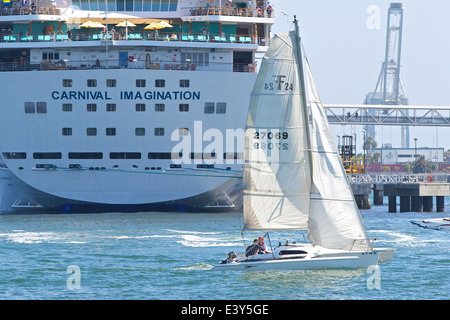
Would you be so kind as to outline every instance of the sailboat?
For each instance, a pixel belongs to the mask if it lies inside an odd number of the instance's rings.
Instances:
[[[299,270],[341,268],[363,268],[391,260],[395,251],[390,248],[375,249],[369,240],[342,165],[308,62],[302,58],[297,18],[294,18],[295,31],[275,35],[265,55],[252,93],[246,127],[245,158],[243,177],[244,185],[244,231],[307,230],[309,243],[281,243],[269,253],[246,256],[230,256],[215,266],[213,270]]]

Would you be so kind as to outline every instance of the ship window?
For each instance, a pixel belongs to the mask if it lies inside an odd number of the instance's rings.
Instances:
[[[216,113],[219,114],[225,114],[226,112],[226,103],[222,102],[218,102],[216,106]]]
[[[216,159],[217,157],[216,153],[215,152],[207,153],[197,153],[191,152],[189,156],[191,160],[192,159]]]
[[[3,157],[7,159],[26,159],[26,153],[24,152],[3,152]]]
[[[68,157],[69,155],[69,159],[101,159],[103,158],[103,154],[100,152],[69,152]]]
[[[116,110],[116,104],[107,104],[106,107],[106,111],[109,112],[115,112]]]
[[[179,136],[188,136],[189,134],[189,129],[187,128],[179,128]]]
[[[81,6],[82,10],[89,10],[89,4],[88,0],[81,0]]]
[[[71,103],[67,103],[69,104],[63,104],[62,107],[62,111],[65,112],[70,112],[72,111],[72,107],[73,107]]]
[[[106,128],[106,135],[109,136],[115,136],[116,134],[116,128]]]
[[[66,127],[64,128],[62,128],[62,135],[65,136],[71,136],[72,134],[72,128]]]
[[[180,159],[182,158],[182,154],[181,152],[179,153],[161,152],[149,152],[148,155],[148,159]]]
[[[116,10],[115,5],[115,0],[107,0],[108,2],[108,10],[110,11],[114,11]]]
[[[157,136],[164,136],[164,128],[155,128],[154,131],[154,135]]]
[[[37,113],[47,113],[47,103],[45,102],[37,102],[36,105],[36,109]]]
[[[97,111],[97,105],[95,104],[87,104],[87,111],[89,112],[93,112]]]
[[[62,157],[62,153],[60,152],[36,152],[34,153],[33,154],[33,159],[61,159]]]
[[[213,114],[215,109],[215,103],[213,102],[205,102],[204,113],[207,114]]]
[[[189,87],[190,85],[190,80],[185,79],[181,79],[180,82],[180,87]]]
[[[87,128],[87,132],[86,130],[88,136],[96,136],[97,134],[97,128]]]
[[[137,79],[136,82],[136,87],[145,87],[146,85],[146,80],[144,79]]]
[[[59,52],[53,51],[43,51],[42,54],[42,59],[43,61],[50,60],[59,60]]]
[[[189,110],[189,104],[179,104],[179,111],[182,112],[188,112]]]
[[[116,87],[117,85],[117,80],[115,79],[107,79],[106,82],[107,87]]]
[[[94,1],[90,0],[90,10],[95,11],[99,10],[98,9],[98,5],[97,1]]]
[[[87,82],[87,87],[97,87],[97,80],[95,79],[88,79]]]
[[[63,82],[63,87],[72,87],[73,83],[73,80],[71,79],[64,79],[62,80]]]
[[[116,1],[117,11],[124,11],[124,0],[118,0]]]
[[[178,0],[171,0],[170,2],[169,11],[177,11],[177,6]]]
[[[239,153],[227,152],[229,153],[224,153],[223,156],[224,159],[243,159],[243,153]]]
[[[110,159],[141,159],[141,153],[137,152],[111,152],[110,155]]]
[[[155,104],[155,112],[164,112],[165,110],[165,104]]]
[[[152,3],[152,10],[150,11],[160,11],[160,1],[162,0],[153,0]]]
[[[181,52],[180,55],[180,59],[182,62],[186,62],[188,64],[192,64],[201,67],[205,66],[209,66],[209,53],[185,52]]]
[[[168,11],[169,9],[169,0],[161,0],[161,7],[160,11]]]
[[[165,80],[163,79],[156,79],[155,82],[155,87],[165,87]]]
[[[145,136],[145,128],[135,128],[135,135],[138,136]]]
[[[141,103],[137,103],[139,104],[136,104],[136,111],[139,112],[144,112],[146,108],[146,105]]]
[[[35,113],[35,103],[33,102],[25,102],[25,113]]]
[[[134,6],[134,11],[142,11],[142,0],[136,0]]]

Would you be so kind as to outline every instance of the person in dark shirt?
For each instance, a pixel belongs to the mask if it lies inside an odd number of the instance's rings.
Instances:
[[[245,252],[245,256],[256,255],[260,253],[261,249],[260,245],[258,244],[258,240],[256,239],[254,239],[253,243],[247,247]]]

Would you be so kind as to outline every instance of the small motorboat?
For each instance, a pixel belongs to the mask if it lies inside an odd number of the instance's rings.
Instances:
[[[445,217],[447,218],[436,218],[432,219],[416,220],[411,220],[411,223],[420,227],[429,229],[442,230],[450,230],[450,217]]]

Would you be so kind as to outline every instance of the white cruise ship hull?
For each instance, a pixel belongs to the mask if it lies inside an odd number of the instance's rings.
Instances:
[[[2,211],[100,212],[109,211],[175,210],[180,211],[235,211],[241,209],[241,177],[242,159],[224,159],[226,153],[238,155],[244,150],[238,145],[239,135],[245,122],[251,90],[256,75],[252,73],[182,71],[101,69],[97,70],[23,72],[4,72],[0,74],[4,81],[0,109],[2,116],[0,131],[1,136],[10,138],[0,140],[0,150],[10,176],[15,181],[15,190],[2,205]],[[203,111],[207,102],[226,103],[226,114],[208,114]],[[174,166],[174,160],[149,156],[169,153],[184,153],[184,160]],[[46,112],[25,113],[26,105],[32,102],[36,108],[39,103],[46,102]],[[212,164],[204,159],[191,159],[187,154],[213,154],[215,159]],[[188,79],[191,87],[183,89],[179,87],[180,79]],[[165,79],[166,88],[154,88],[157,79]],[[148,87],[136,88],[137,79],[145,79]],[[106,87],[107,79],[116,79],[117,87]],[[89,79],[96,79],[97,87],[86,87]],[[145,112],[136,112],[136,104],[145,104]],[[155,112],[155,104],[164,104],[164,112]],[[69,88],[63,87],[64,80],[69,78],[74,86]],[[180,112],[181,104],[189,105],[189,112]],[[187,129],[188,136],[178,136],[179,129]],[[155,136],[157,128],[164,128],[163,136]],[[88,128],[95,128],[96,135],[87,135]],[[114,128],[114,135],[108,135],[108,128]],[[67,104],[71,105],[71,112],[64,111]],[[136,136],[138,128],[144,132],[142,136]],[[101,155],[90,159],[85,154]],[[95,111],[89,111],[89,105],[95,105]],[[108,106],[114,105],[114,111],[107,111]],[[18,87],[23,88],[17,96]]]

